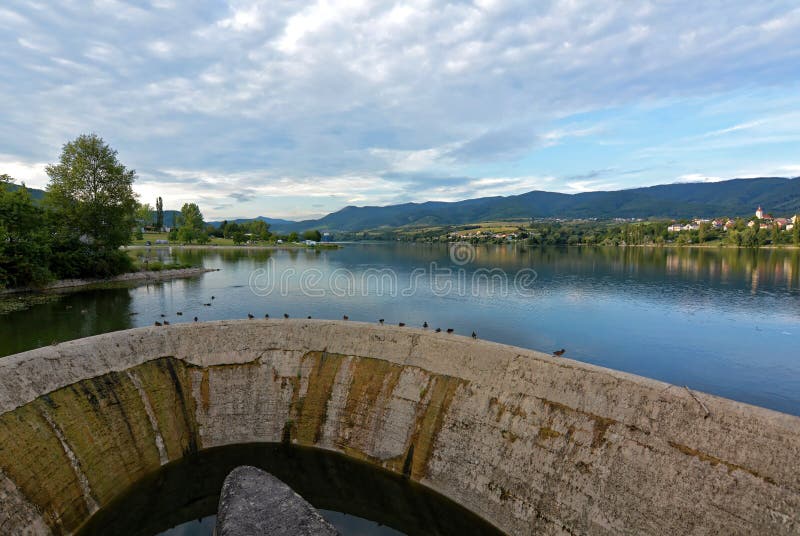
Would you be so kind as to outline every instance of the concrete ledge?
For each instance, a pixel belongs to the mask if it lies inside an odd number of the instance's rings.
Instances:
[[[405,476],[439,492],[512,534],[615,533],[660,534],[667,533],[794,534],[800,531],[800,418],[627,374],[514,347],[416,329],[322,320],[244,320],[140,328],[74,341],[0,359],[0,486],[12,500],[0,505],[0,525],[17,533],[44,527],[55,533],[75,532],[96,509],[107,504],[144,475],[193,451],[232,444],[282,442],[335,451]]]
[[[337,536],[337,532],[310,504],[279,479],[264,471],[251,466],[242,466],[233,470],[224,481],[217,515],[216,536],[260,536],[264,535],[281,536]]]

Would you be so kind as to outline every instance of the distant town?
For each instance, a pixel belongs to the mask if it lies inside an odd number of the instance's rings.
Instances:
[[[758,206],[753,217],[746,223],[747,227],[754,228],[757,224],[760,229],[770,230],[776,227],[781,231],[792,231],[797,222],[798,216],[796,215],[791,218],[776,218],[764,211],[761,206]],[[675,222],[667,228],[669,232],[695,231],[700,229],[702,225],[709,225],[717,230],[728,231],[736,228],[736,220],[729,218],[705,219],[699,218],[686,223]]]

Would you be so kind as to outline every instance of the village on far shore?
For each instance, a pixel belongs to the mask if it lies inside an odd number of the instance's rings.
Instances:
[[[797,226],[798,214],[790,218],[774,217],[771,214],[765,213],[761,206],[758,206],[753,217],[747,222],[747,227],[752,228],[758,224],[760,229],[772,229],[776,227],[782,231],[792,231],[796,224]],[[707,224],[717,230],[726,231],[735,228],[736,224],[735,219],[727,218],[708,219],[698,218],[686,223],[673,222],[667,229],[670,232],[694,231],[699,230],[701,225]]]

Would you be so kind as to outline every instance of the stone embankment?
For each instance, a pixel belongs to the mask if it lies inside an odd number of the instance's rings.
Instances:
[[[139,271],[127,273],[112,277],[106,278],[70,279],[56,281],[40,287],[30,287],[14,289],[0,289],[0,296],[15,294],[37,292],[67,290],[80,287],[110,283],[139,281],[143,282],[164,280],[191,277],[214,271],[219,271],[219,269],[197,267],[195,268],[169,269],[157,271]]]

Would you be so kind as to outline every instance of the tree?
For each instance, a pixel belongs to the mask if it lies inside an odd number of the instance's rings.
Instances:
[[[178,230],[178,237],[180,241],[190,244],[195,241],[202,243],[207,242],[207,237],[204,230],[205,226],[202,214],[197,204],[193,203],[187,203],[182,206]]]
[[[255,239],[261,240],[265,240],[269,239],[270,235],[269,230],[270,225],[262,220],[257,219],[252,221],[248,225],[248,229]]]
[[[793,242],[795,246],[800,246],[800,216],[795,215],[793,222]]]
[[[114,250],[129,243],[134,222],[136,199],[132,186],[136,176],[134,170],[128,170],[117,158],[117,152],[95,134],[80,136],[64,145],[58,163],[47,166],[46,171],[50,179],[47,189],[46,202],[52,211],[59,230],[69,238],[77,237],[101,250]]]
[[[34,204],[24,184],[11,192],[6,186],[13,181],[8,175],[2,174],[0,178],[0,288],[40,284],[50,278],[48,267],[49,248],[46,229],[43,225],[43,210]]]
[[[233,242],[235,245],[239,245],[244,243],[248,240],[247,239],[246,235],[241,231],[235,231],[237,232],[233,233],[231,237]]]
[[[320,231],[316,230],[308,230],[303,233],[303,239],[306,240],[320,241],[321,239],[321,235]]]
[[[147,203],[138,205],[136,210],[135,217],[137,227],[149,227],[153,225],[153,208]]]
[[[158,231],[162,230],[164,226],[163,199],[159,196],[156,202],[156,227]]]

